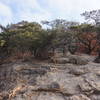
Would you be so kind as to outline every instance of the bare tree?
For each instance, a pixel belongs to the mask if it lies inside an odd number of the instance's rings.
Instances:
[[[96,25],[100,25],[100,9],[98,10],[86,11],[80,15],[84,16],[87,21],[94,21]]]

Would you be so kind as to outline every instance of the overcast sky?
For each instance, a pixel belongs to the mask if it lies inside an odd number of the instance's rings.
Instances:
[[[22,20],[33,21],[38,21],[38,22],[42,20],[50,20],[58,18],[63,19],[65,19],[69,21],[71,20],[74,21],[78,21],[82,22],[83,20],[83,18],[79,15],[83,12],[86,11],[95,10],[100,8],[100,0],[0,0],[0,24],[5,25],[12,23],[14,23],[18,22]]]

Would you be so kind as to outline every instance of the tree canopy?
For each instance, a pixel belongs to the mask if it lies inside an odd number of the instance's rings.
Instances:
[[[7,25],[6,27],[0,25],[1,32],[0,33],[0,55],[4,54],[7,55],[11,55],[17,52],[25,53],[26,52],[31,52],[33,56],[38,58],[45,57],[47,56],[45,55],[49,53],[48,52],[52,50],[54,52],[56,48],[61,48],[64,53],[68,51],[73,54],[76,52],[80,52],[82,47],[85,50],[81,52],[85,53],[90,54],[94,51],[96,52],[99,49],[100,45],[100,37],[99,16],[100,10],[94,10],[92,11],[83,13],[82,16],[84,16],[87,21],[87,19],[91,20],[91,19],[95,21],[96,24],[81,23],[81,24],[77,22],[69,21],[62,19],[57,19],[50,21],[42,21],[42,24],[40,24],[36,22],[31,22],[23,21],[16,24]],[[42,25],[46,25],[50,27],[47,28],[43,28]]]

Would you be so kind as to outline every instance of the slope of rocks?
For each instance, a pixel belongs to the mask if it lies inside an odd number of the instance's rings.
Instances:
[[[0,66],[0,100],[100,100],[100,64],[93,63],[91,59],[87,64],[78,64],[66,63],[62,64],[44,63],[37,63],[37,64],[30,62],[18,62],[14,63],[4,64]]]

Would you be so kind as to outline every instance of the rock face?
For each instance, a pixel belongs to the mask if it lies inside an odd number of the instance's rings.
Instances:
[[[21,63],[17,63],[5,64],[0,66],[0,100],[100,100],[100,65],[95,63],[89,62],[85,65],[76,65],[68,63],[66,64],[59,64],[53,65],[52,63],[46,64],[48,63],[43,64],[39,64],[20,62]]]

